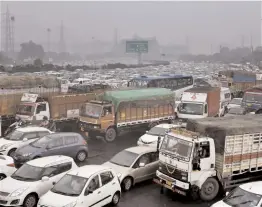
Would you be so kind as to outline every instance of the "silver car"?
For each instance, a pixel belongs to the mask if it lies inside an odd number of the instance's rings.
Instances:
[[[159,154],[156,148],[145,146],[138,146],[129,148],[123,150],[117,154],[109,161],[103,164],[110,167],[116,171],[118,175],[123,191],[129,191],[133,185],[140,182],[154,178],[158,167],[159,158]]]

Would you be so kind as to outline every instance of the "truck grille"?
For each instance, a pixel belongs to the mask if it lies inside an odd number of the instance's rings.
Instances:
[[[177,169],[177,168],[172,167],[172,166],[162,162],[159,162],[159,170],[158,168],[159,172],[160,172],[168,176],[178,180],[182,180],[182,174],[185,175],[183,174],[187,174],[187,173]]]

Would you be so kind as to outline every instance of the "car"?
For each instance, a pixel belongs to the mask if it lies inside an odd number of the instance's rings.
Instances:
[[[217,202],[210,207],[217,207],[244,206],[249,207],[247,206],[257,207],[261,207],[262,205],[262,190],[261,185],[262,187],[262,181],[258,181],[256,182],[252,182],[240,185],[226,195],[226,197],[220,201]]]
[[[137,146],[129,148],[123,150],[114,156],[107,162],[103,163],[103,165],[110,167],[115,170],[118,174],[123,191],[128,191],[137,183],[151,179],[155,178],[156,170],[158,169],[159,159],[159,153],[156,148],[145,146]]]
[[[73,158],[79,162],[83,162],[87,159],[88,155],[88,148],[87,143],[84,138],[80,134],[71,132],[64,132],[62,133],[53,133],[45,136],[37,140],[17,149],[14,155],[14,162],[16,167],[18,168],[28,161],[36,158],[48,156],[53,155],[63,155],[68,156]]]
[[[160,124],[152,128],[143,135],[138,139],[137,144],[139,146],[144,146],[157,147],[158,139],[159,136],[161,138],[160,143],[160,145],[166,132],[171,132],[169,131],[173,128],[182,127],[181,125],[168,124],[166,123],[164,124]]]
[[[241,107],[242,99],[243,98],[233,98],[229,103],[227,106],[227,109],[236,108],[240,108]]]
[[[0,190],[1,194],[0,201],[0,206],[15,206],[32,207],[36,206],[39,198],[50,190],[56,182],[62,178],[67,172],[78,167],[72,158],[65,156],[60,155],[56,156],[50,156],[33,160],[26,163],[16,171],[10,176],[1,181]]]
[[[13,157],[16,150],[16,149],[20,147],[28,144],[48,134],[51,134],[52,132],[46,128],[42,127],[33,126],[30,126],[26,127],[21,127],[16,129],[12,132],[6,136],[2,138],[0,138],[0,155],[7,155]]]
[[[2,180],[6,178],[8,176],[12,175],[16,170],[14,163],[13,158],[5,155],[0,155],[0,180]]]
[[[65,175],[56,183],[52,189],[48,191],[45,195],[41,197],[38,203],[39,207],[45,206],[64,207],[88,207],[86,206],[99,207],[104,206],[110,203],[117,206],[121,196],[121,188],[116,172],[110,168],[106,166],[98,165],[87,165],[71,171]]]
[[[246,109],[244,108],[231,108],[227,111],[229,112],[223,116],[228,117],[239,115],[246,115],[247,113]]]

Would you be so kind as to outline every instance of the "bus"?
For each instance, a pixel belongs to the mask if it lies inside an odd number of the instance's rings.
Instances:
[[[162,88],[166,88],[170,89],[175,92],[175,96],[177,101],[180,101],[183,92],[188,89],[193,87],[193,76],[187,75],[162,75],[160,76],[142,76],[136,77],[130,80],[127,85],[128,87],[139,88],[150,88],[155,87]]]

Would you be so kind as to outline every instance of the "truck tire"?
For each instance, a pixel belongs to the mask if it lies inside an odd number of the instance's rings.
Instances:
[[[200,196],[201,200],[206,201],[210,201],[212,200],[218,195],[219,191],[219,185],[218,181],[214,178],[208,178],[204,183],[201,188],[200,192]]]
[[[112,127],[108,129],[107,130],[105,136],[105,140],[108,142],[113,142],[116,138],[117,134],[116,130]]]

